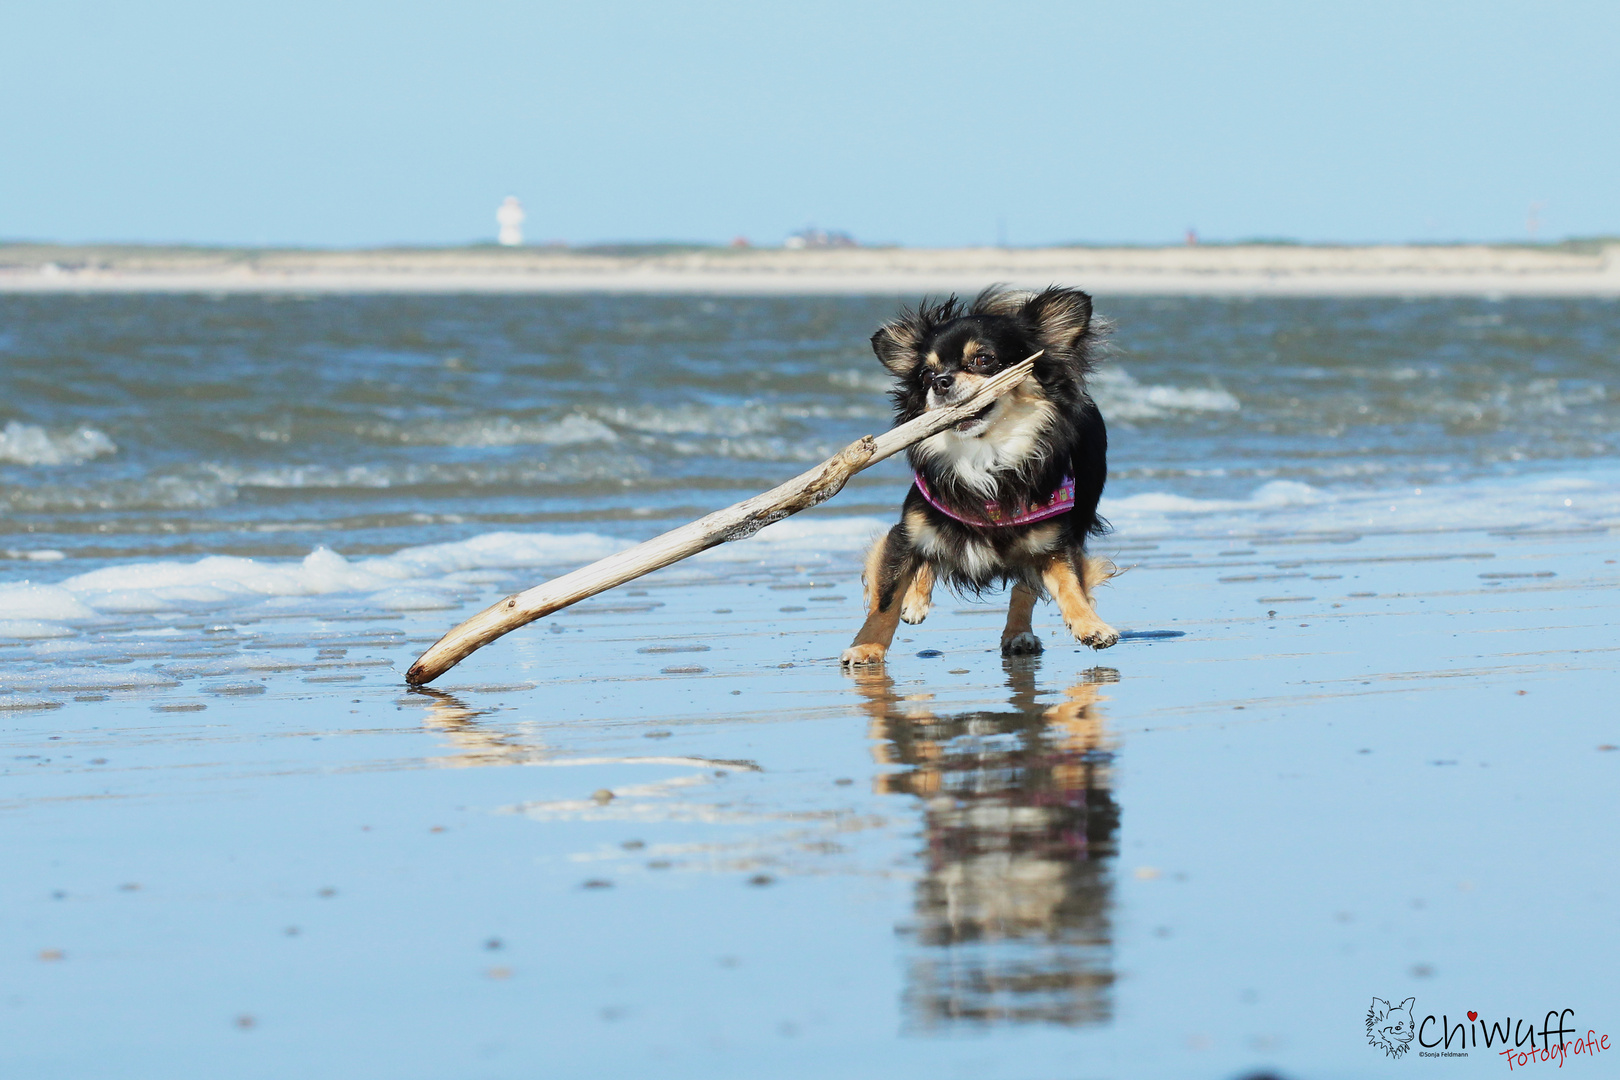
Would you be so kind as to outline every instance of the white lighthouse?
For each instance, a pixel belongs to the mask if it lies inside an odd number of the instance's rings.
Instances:
[[[497,210],[496,219],[499,226],[498,243],[504,246],[519,246],[523,243],[522,226],[526,215],[517,196],[507,196]]]

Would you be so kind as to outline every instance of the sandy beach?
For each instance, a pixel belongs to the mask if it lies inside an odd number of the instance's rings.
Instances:
[[[968,293],[997,282],[1033,287],[1061,281],[1104,295],[1446,296],[1620,296],[1620,245],[1593,243],[1543,246],[1386,246],[1228,245],[1123,248],[739,250],[699,249],[613,254],[555,249],[448,248],[321,251],[0,245],[0,292],[419,293],[563,293],[592,292],[739,295]]]
[[[1050,607],[1037,612],[1046,655],[1007,663],[993,651],[998,611],[951,602],[899,640],[888,669],[848,676],[833,661],[859,615],[854,559],[763,560],[661,574],[540,623],[475,655],[430,692],[407,693],[399,676],[416,652],[468,608],[354,621],[263,618],[227,632],[109,638],[5,711],[5,1044],[17,1075],[65,1075],[91,1059],[275,1078],[317,1057],[334,1071],[390,1076],[505,1075],[522,1062],[562,1075],[811,1076],[920,1075],[950,1070],[966,1048],[947,1031],[997,1032],[997,1055],[974,1061],[981,1076],[1024,1076],[1027,1063],[1080,1061],[1098,1075],[1219,1077],[1264,1063],[1304,1077],[1381,1064],[1361,1029],[1370,996],[1416,996],[1420,1014],[1573,1009],[1582,1029],[1613,1016],[1620,1001],[1595,961],[1617,951],[1606,818],[1588,809],[1612,800],[1620,726],[1590,705],[1612,681],[1618,574],[1608,532],[1459,532],[1119,539],[1114,554],[1134,568],[1108,590],[1104,612],[1124,628],[1182,635],[1130,640],[1100,655],[1065,643]],[[1502,1065],[1493,1051],[1473,1048],[1470,1074]]]

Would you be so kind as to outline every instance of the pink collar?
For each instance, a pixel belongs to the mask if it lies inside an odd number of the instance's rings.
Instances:
[[[986,515],[982,518],[966,516],[943,505],[933,495],[920,474],[914,477],[916,487],[925,500],[936,509],[950,517],[966,524],[982,527],[1002,527],[1023,525],[1044,520],[1070,511],[1075,503],[1074,478],[1066,476],[1051,496],[1041,502],[1022,506],[1010,515],[998,502],[987,500],[984,504]]]

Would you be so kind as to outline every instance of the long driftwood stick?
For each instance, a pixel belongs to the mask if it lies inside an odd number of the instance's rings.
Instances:
[[[865,436],[816,467],[771,490],[526,591],[509,596],[451,630],[419,657],[406,673],[406,682],[417,686],[431,682],[479,648],[513,630],[584,599],[725,542],[747,538],[766,526],[826,500],[839,492],[851,476],[975,414],[1029,376],[1039,352],[985,381],[973,395],[958,404],[929,412],[879,436]]]

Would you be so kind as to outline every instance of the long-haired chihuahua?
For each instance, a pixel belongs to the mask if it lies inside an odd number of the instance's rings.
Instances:
[[[1031,655],[1043,650],[1030,622],[1036,599],[1053,598],[1075,639],[1098,650],[1116,644],[1119,635],[1095,613],[1094,589],[1117,572],[1110,561],[1085,554],[1086,539],[1108,529],[1096,510],[1106,477],[1107,428],[1084,383],[1102,340],[1087,293],[1054,287],[1035,293],[991,288],[965,307],[956,297],[903,312],[872,335],[872,349],[897,381],[892,393],[897,424],[963,399],[985,379],[1039,351],[1032,375],[980,413],[913,446],[908,453],[915,479],[902,507],[900,522],[874,544],[865,563],[866,622],[841,658],[846,666],[882,662],[900,620],[919,624],[927,616],[936,580],[972,595],[1004,582],[1013,586],[1001,644],[1004,656]]]

